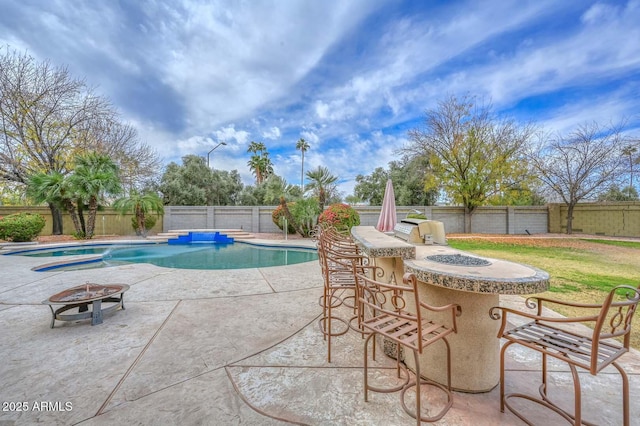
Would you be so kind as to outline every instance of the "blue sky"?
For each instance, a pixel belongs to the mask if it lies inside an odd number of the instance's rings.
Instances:
[[[300,182],[300,152],[295,150],[296,141],[303,136],[312,147],[305,155],[305,171],[323,164],[339,177],[339,190],[351,195],[357,174],[368,174],[398,157],[393,153],[407,142],[407,130],[419,126],[427,110],[449,95],[472,95],[492,102],[495,111],[525,122],[533,121],[547,132],[569,132],[585,122],[595,121],[601,124],[626,120],[629,135],[640,135],[640,1],[537,0],[433,1],[361,0],[253,0],[249,1],[137,0],[0,0],[0,43],[57,65],[66,65],[74,76],[84,78],[97,92],[109,98],[127,122],[136,127],[142,140],[155,148],[166,164],[190,153],[203,156],[219,142],[227,142],[210,154],[213,168],[238,170],[247,184],[252,182],[246,150],[251,141],[262,141],[268,148],[277,173],[294,185]]]

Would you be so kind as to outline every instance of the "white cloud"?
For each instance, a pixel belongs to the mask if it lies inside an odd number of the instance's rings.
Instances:
[[[30,2],[8,2],[0,19],[0,40],[58,65],[69,64],[70,71],[109,96],[138,130],[142,140],[153,146],[166,161],[178,161],[185,154],[205,155],[216,143],[227,142],[210,157],[215,167],[238,170],[247,184],[254,181],[248,169],[246,148],[251,140],[265,139],[278,173],[291,182],[299,182],[299,151],[295,151],[295,141],[303,136],[312,146],[305,156],[305,170],[324,164],[341,178],[341,189],[352,189],[356,174],[369,174],[377,167],[385,167],[406,138],[406,130],[422,119],[423,111],[448,95],[467,93],[491,98],[498,110],[512,108],[530,97],[554,99],[533,118],[549,129],[569,129],[586,120],[610,121],[636,114],[640,107],[638,73],[640,66],[640,2],[577,2],[501,0],[478,2],[467,0],[444,3],[374,1],[280,2],[269,0],[245,2],[176,0],[172,2],[157,1],[88,3],[81,0],[54,0],[33,6]]]
[[[227,126],[214,131],[213,133],[215,136],[216,140],[226,142],[227,144],[231,144],[235,145],[242,146],[248,145],[249,141],[250,133],[245,130],[236,130],[235,124],[231,124]]]
[[[319,139],[318,135],[314,132],[310,130],[305,130],[301,132],[301,137],[305,139],[310,145],[318,144],[319,143]]]
[[[275,140],[280,139],[281,136],[281,132],[279,128],[275,126],[274,126],[269,129],[270,130],[262,132],[262,137],[266,139]]]

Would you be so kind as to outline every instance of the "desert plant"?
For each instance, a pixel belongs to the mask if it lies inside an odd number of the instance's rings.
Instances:
[[[310,234],[316,225],[317,219],[320,213],[318,202],[313,198],[299,200],[292,206],[290,208],[291,213],[295,220],[295,227],[298,233],[305,238],[310,236]]]
[[[0,239],[16,242],[25,242],[32,241],[42,230],[45,226],[46,222],[43,216],[39,214],[25,213],[16,213],[0,219]]]
[[[358,212],[349,205],[340,203],[331,205],[318,217],[318,223],[326,223],[331,225],[341,232],[348,232],[352,227],[360,224],[360,218]]]
[[[272,213],[272,220],[275,225],[282,231],[284,227],[284,223],[285,215],[283,210],[282,205],[278,205]],[[290,235],[296,233],[295,224],[290,221],[287,221],[287,231]],[[296,202],[290,202],[286,204],[290,210],[295,206]]]

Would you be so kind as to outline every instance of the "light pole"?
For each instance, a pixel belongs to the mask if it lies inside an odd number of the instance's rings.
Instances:
[[[220,142],[213,148],[208,152],[207,157],[207,165],[209,169],[210,167],[210,154],[217,148],[222,145],[227,145],[226,142]]]

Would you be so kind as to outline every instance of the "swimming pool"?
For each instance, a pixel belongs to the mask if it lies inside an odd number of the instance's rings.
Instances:
[[[89,255],[85,260],[76,258],[72,261],[46,265],[35,270],[41,271],[55,269],[69,270],[105,267],[133,263],[148,263],[163,267],[185,269],[213,270],[254,268],[289,265],[317,260],[317,252],[313,249],[265,246],[237,242],[232,244],[193,244],[179,245],[157,244],[125,245],[97,245],[85,247],[70,246],[48,249],[22,250],[8,254],[35,257],[51,257]]]

